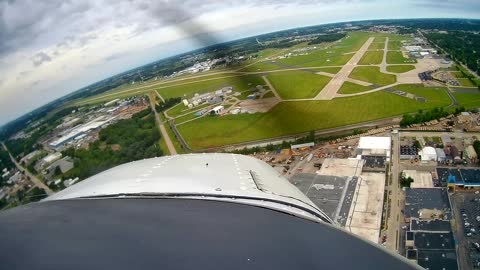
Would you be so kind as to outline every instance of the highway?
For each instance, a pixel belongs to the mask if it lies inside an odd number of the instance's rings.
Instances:
[[[166,130],[164,125],[159,116],[157,111],[156,111],[154,102],[152,97],[149,97],[151,109],[154,112],[157,125],[162,136],[165,141],[167,147],[170,155],[175,155],[178,153],[177,152]]]
[[[9,154],[10,158],[17,168],[19,170],[23,172],[24,172],[24,174],[28,176],[33,184],[39,188],[43,189],[49,196],[55,193],[46,185],[39,179],[34,175],[30,173],[27,169],[20,165],[11,154],[5,144],[2,141],[2,145],[6,152],[7,151]]]

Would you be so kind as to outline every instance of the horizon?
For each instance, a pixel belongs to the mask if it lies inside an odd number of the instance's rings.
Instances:
[[[291,5],[282,2],[276,6],[261,4],[263,9],[274,8],[279,11],[277,15],[270,16],[268,20],[255,18],[249,21],[232,23],[223,29],[210,25],[204,14],[180,19],[180,24],[199,21],[211,32],[196,32],[197,28],[191,32],[199,35],[214,36],[219,42],[212,44],[205,44],[188,35],[179,35],[175,20],[162,29],[171,34],[170,39],[163,43],[143,41],[147,49],[132,47],[128,45],[120,52],[107,54],[98,49],[90,49],[89,53],[94,53],[106,62],[102,64],[95,64],[92,57],[83,55],[78,62],[58,62],[68,53],[77,51],[81,48],[88,51],[88,46],[92,46],[99,37],[70,38],[70,41],[63,39],[53,46],[61,48],[56,51],[51,52],[47,50],[48,46],[25,49],[26,51],[13,50],[6,45],[2,45],[0,49],[0,72],[6,76],[0,79],[0,85],[2,89],[0,103],[1,112],[0,127],[25,115],[51,102],[96,83],[136,68],[213,45],[280,31],[336,23],[387,20],[446,19],[479,20],[479,9],[464,9],[458,14],[444,13],[450,6],[431,7],[431,1],[423,1],[413,13],[405,16],[408,10],[403,10],[404,15],[398,13],[389,15],[368,14],[351,18],[348,10],[344,10],[343,16],[337,16],[338,20],[333,20],[327,15],[321,17],[316,17],[319,12],[305,12],[306,7],[316,6],[324,1],[307,2],[298,10],[285,12]],[[218,15],[213,21],[219,17],[232,16],[231,9],[223,7],[212,13]],[[12,34],[1,30],[7,29],[5,19],[3,27],[0,23],[0,36],[8,38]],[[360,10],[371,5],[371,1],[358,1]],[[85,66],[83,71],[72,71],[74,65]],[[460,4],[480,5],[472,1],[459,1]],[[421,9],[431,10],[431,16],[417,16],[426,12]],[[259,7],[243,7],[242,12],[248,12]],[[5,2],[0,8],[0,13],[5,14]],[[145,29],[141,35],[153,34],[150,30]],[[7,65],[14,60],[19,60],[21,64]],[[23,106],[18,106],[15,101],[22,99]],[[36,52],[30,57],[26,57],[26,52]],[[407,1],[400,4],[408,7],[411,3]],[[31,76],[42,79],[32,81]],[[212,7],[203,6],[198,9],[207,9]],[[29,65],[31,70],[22,70]],[[292,20],[281,20],[288,17]],[[301,16],[306,13],[310,16]],[[326,5],[330,8],[335,7]]]

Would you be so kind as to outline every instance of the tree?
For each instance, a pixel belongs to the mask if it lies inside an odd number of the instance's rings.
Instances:
[[[400,180],[400,186],[403,187],[410,187],[412,182],[414,182],[414,180],[410,177],[406,177],[402,176]]]

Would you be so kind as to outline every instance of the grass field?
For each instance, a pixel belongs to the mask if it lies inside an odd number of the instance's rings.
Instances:
[[[394,89],[406,92],[411,93],[417,96],[426,98],[428,103],[433,106],[440,107],[448,106],[451,102],[451,100],[446,92],[446,88],[442,87],[425,87],[421,84],[403,84],[394,87]]]
[[[269,60],[270,61],[265,61],[257,63],[254,64],[246,67],[239,68],[238,71],[245,72],[251,72],[268,71],[280,69],[283,68],[276,65],[275,66],[275,62],[273,62]]]
[[[266,94],[264,94],[263,98],[266,98],[275,97],[275,94],[271,91],[267,92]]]
[[[480,91],[476,89],[472,89],[470,93],[454,93],[454,95],[459,104],[467,108],[476,108],[480,107]]]
[[[457,79],[460,83],[462,86],[469,87],[474,87],[476,86],[473,82],[466,78],[457,78]]]
[[[434,107],[429,102],[422,103],[385,92],[380,91],[371,94],[342,98],[337,98],[331,101],[313,101],[283,102],[274,107],[269,113],[230,115],[219,117],[205,117],[177,127],[193,149],[200,149],[274,137],[304,132],[312,130],[336,127],[366,121],[399,115],[405,113]]]
[[[368,50],[383,50],[385,46],[385,42],[377,42],[377,38],[376,37],[373,43],[369,46]]]
[[[366,91],[373,89],[371,87],[365,86],[360,85],[346,81],[342,84],[342,85],[338,92],[340,94],[351,94],[358,93]]]
[[[400,40],[390,39],[389,38],[388,46],[388,50],[400,50],[402,45],[401,41]]]
[[[396,79],[395,75],[388,74],[382,73],[380,72],[380,68],[376,66],[371,66],[373,67],[355,67],[351,73],[349,77],[355,79],[361,80],[367,82],[368,82],[379,85],[386,85],[390,84],[395,83]]]
[[[282,72],[272,73],[266,76],[281,97],[285,99],[312,98],[316,96],[331,79],[330,77],[324,76],[303,71],[290,71],[286,72]]]
[[[387,64],[398,64],[411,63],[415,63],[418,62],[414,59],[409,59],[404,57],[401,51],[388,51],[387,54],[387,60],[386,58]]]
[[[395,65],[393,66],[387,66],[386,69],[387,71],[397,73],[402,73],[407,72],[411,70],[415,69],[415,66],[411,65]]]
[[[261,77],[257,75],[248,75],[244,76],[239,76],[230,78],[218,79],[206,81],[202,81],[195,83],[183,84],[185,85],[172,86],[158,89],[158,92],[165,98],[178,97],[182,97],[186,96],[188,98],[192,97],[196,93],[200,93],[198,94],[214,91],[226,86],[233,86],[235,91],[241,91],[246,90],[257,85],[265,85],[265,83]]]
[[[360,60],[358,64],[362,65],[366,65],[381,64],[383,57],[383,51],[367,51]]]

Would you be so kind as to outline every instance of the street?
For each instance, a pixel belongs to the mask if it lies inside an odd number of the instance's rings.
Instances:
[[[33,184],[39,188],[43,189],[49,196],[55,193],[46,185],[39,179],[34,175],[30,173],[27,169],[20,165],[11,154],[8,149],[4,143],[2,143],[3,148],[8,152],[11,159],[13,163],[14,163],[18,170],[22,171],[26,175],[29,177]]]

